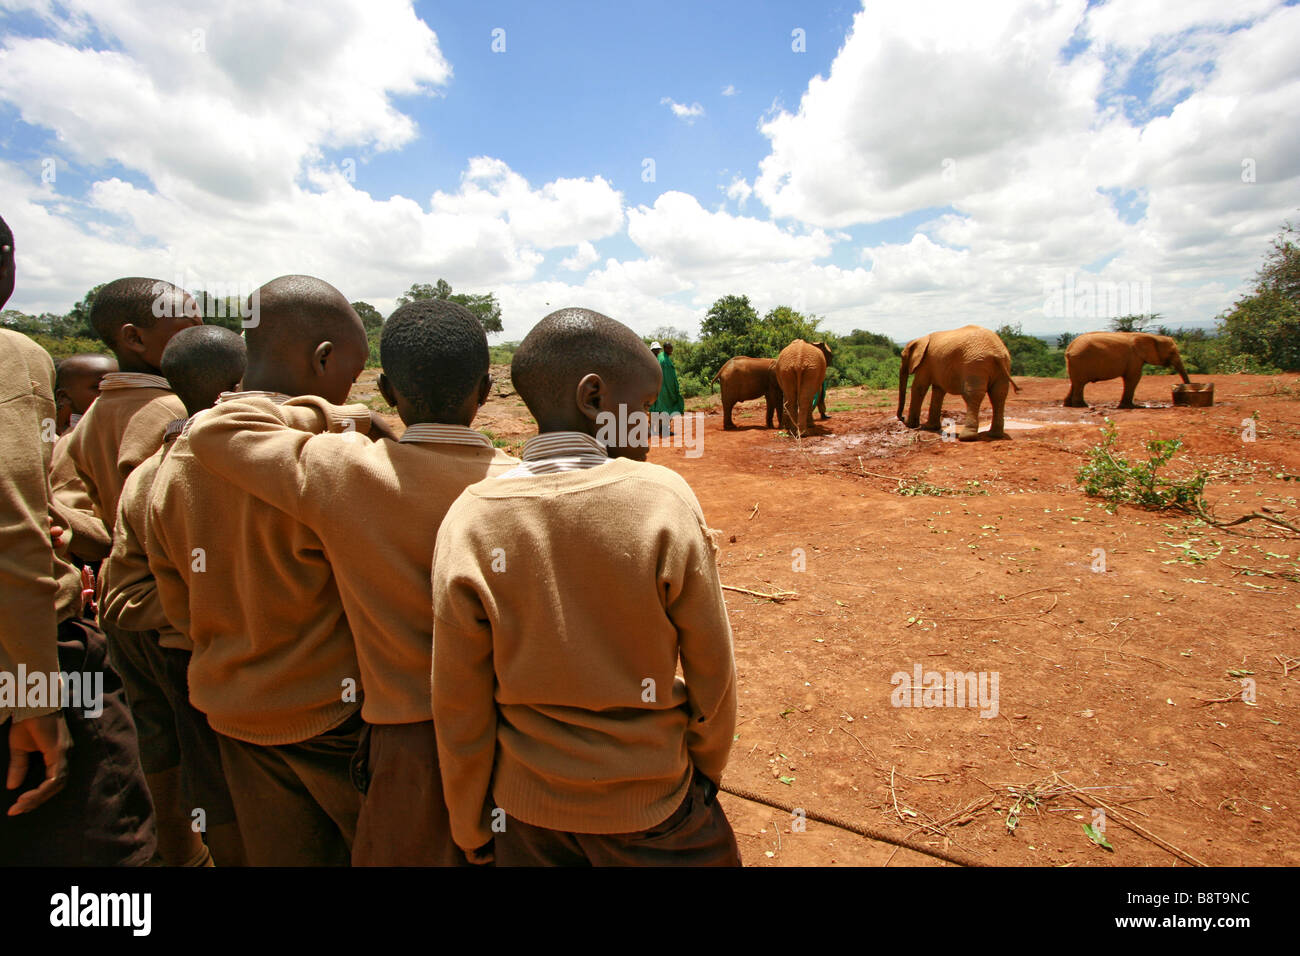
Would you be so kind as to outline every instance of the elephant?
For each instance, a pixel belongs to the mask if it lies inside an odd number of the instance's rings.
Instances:
[[[998,335],[982,327],[968,325],[958,329],[930,333],[908,343],[902,351],[897,416],[909,428],[918,428],[921,408],[927,389],[932,391],[927,422],[923,430],[940,431],[943,398],[946,393],[959,393],[965,398],[967,412],[965,422],[957,436],[959,441],[974,441],[978,438],[979,410],[987,393],[992,404],[993,418],[989,438],[1005,439],[1004,411],[1009,388],[1019,389],[1011,378],[1011,355]],[[909,410],[906,419],[903,414],[908,375],[913,375]]]
[[[777,356],[775,372],[782,395],[782,423],[798,436],[812,429],[812,409],[825,379],[827,368],[831,360],[831,352],[823,341],[811,343],[801,339],[795,339]]]
[[[775,375],[775,359],[738,356],[728,359],[710,382],[720,382],[724,424],[724,429],[735,429],[731,412],[736,403],[762,397],[766,400],[765,425],[772,428],[774,415],[781,405],[781,393]]]
[[[1083,395],[1085,384],[1122,377],[1125,384],[1119,408],[1134,408],[1133,397],[1141,377],[1144,364],[1172,367],[1181,377],[1184,383],[1190,383],[1176,343],[1170,336],[1141,332],[1091,332],[1075,337],[1066,350],[1066,361],[1071,387],[1064,401],[1066,407],[1088,407]]]

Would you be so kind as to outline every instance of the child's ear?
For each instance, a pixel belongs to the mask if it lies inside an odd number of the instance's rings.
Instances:
[[[602,410],[602,403],[605,397],[606,388],[600,376],[595,373],[589,373],[579,381],[576,392],[576,400],[579,408],[584,416],[594,421]]]
[[[56,408],[60,408],[67,407],[72,405],[72,399],[64,389],[60,388],[55,391]]]
[[[481,407],[485,404],[489,396],[493,381],[491,374],[487,373],[480,382],[478,400],[477,404]]]
[[[377,388],[384,400],[390,407],[397,408],[398,404],[396,398],[396,393],[386,375],[381,372],[378,377],[377,382]]]
[[[325,341],[318,344],[313,353],[313,368],[317,375],[324,375],[327,371],[326,366],[329,358],[334,350],[333,342],[329,341]]]
[[[130,323],[124,323],[119,330],[117,338],[117,344],[119,348],[141,355],[148,350],[140,328]]]

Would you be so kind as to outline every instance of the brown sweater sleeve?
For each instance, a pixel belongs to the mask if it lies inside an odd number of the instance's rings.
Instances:
[[[104,522],[98,514],[68,452],[68,435],[56,442],[51,467],[51,482],[56,512],[72,533],[69,551],[85,562],[103,561],[111,549],[111,536]]]
[[[0,338],[0,348],[10,353],[0,358],[0,607],[0,671],[15,673],[18,665],[48,674],[59,670],[57,642],[59,583],[53,544],[50,535],[49,445],[42,440],[42,421],[54,417],[52,359],[25,337],[7,331]],[[9,717],[18,721],[58,711],[58,705],[34,708],[0,707],[0,722]]]
[[[737,690],[732,637],[715,556],[715,547],[709,538],[699,506],[692,493],[691,502],[698,524],[683,531],[681,538],[687,543],[682,566],[683,575],[676,589],[669,591],[666,612],[678,630],[680,659],[687,692],[691,716],[687,734],[687,745],[692,761],[702,773],[716,783],[720,781],[734,739],[737,701]]]
[[[439,759],[453,839],[466,853],[477,849],[492,840],[490,795],[496,744],[497,720],[492,630],[474,577],[478,562],[452,561],[452,556],[463,555],[475,546],[460,533],[460,522],[454,518],[458,506],[454,503],[438,535],[434,558],[432,580],[434,618],[433,629],[432,707]],[[453,562],[461,572],[452,572]]]
[[[369,409],[359,404],[335,406],[318,397],[296,397],[279,406],[263,401],[249,402],[230,400],[196,418],[188,434],[189,447],[196,460],[207,470],[282,511],[301,520],[305,513],[327,505],[331,470],[312,466],[308,459],[311,439],[324,432],[367,435],[371,421]],[[323,488],[312,488],[314,480],[321,482]],[[366,437],[355,437],[356,442],[370,442]]]
[[[144,530],[147,520],[148,498],[157,469],[165,455],[165,449],[161,449],[135,469],[125,482],[119,504],[111,554],[103,566],[102,597],[100,609],[101,623],[127,631],[164,630],[166,623],[157,594],[157,583],[149,567]]]

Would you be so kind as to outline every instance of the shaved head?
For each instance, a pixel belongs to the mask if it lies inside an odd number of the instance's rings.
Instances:
[[[91,305],[90,322],[101,339],[111,348],[118,349],[118,335],[123,325],[130,324],[141,329],[153,328],[160,316],[185,315],[187,293],[170,283],[156,279],[140,277],[128,277],[115,280],[103,286],[95,295]]]
[[[221,326],[206,325],[184,329],[173,336],[163,353],[161,368],[173,390],[182,401],[189,416],[213,405],[221,392],[234,390],[244,375],[246,363],[246,347],[243,338],[238,334]]]
[[[585,308],[564,308],[547,315],[530,331],[514,354],[511,367],[512,383],[537,421],[566,411],[575,404],[578,384],[586,375],[595,374],[607,382],[614,382],[649,370],[658,375],[657,361],[640,337],[625,325],[603,314]]]
[[[324,280],[304,275],[288,275],[269,281],[252,294],[250,311],[256,309],[257,321],[247,328],[248,349],[252,356],[298,344],[312,337],[318,341],[343,339],[352,334],[365,338],[364,325],[344,295]]]
[[[322,279],[300,275],[287,275],[268,282],[252,293],[246,314],[253,316],[246,330],[249,366],[244,388],[279,392],[291,395],[315,394],[341,405],[370,353],[363,322],[341,292]]]
[[[13,233],[7,223],[0,216],[0,309],[7,302],[13,290],[15,278],[14,245]]]
[[[56,365],[56,388],[65,388],[72,379],[80,378],[101,377],[105,374],[119,371],[116,359],[109,355],[94,353],[78,353],[63,359]]]

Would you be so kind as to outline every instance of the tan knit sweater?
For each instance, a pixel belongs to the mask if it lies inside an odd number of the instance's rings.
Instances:
[[[317,413],[310,432],[293,428],[265,402],[229,401],[194,424],[187,437],[194,458],[211,473],[299,520],[319,536],[333,571],[355,642],[364,692],[363,718],[374,724],[410,723],[431,720],[430,684],[432,625],[429,574],[438,526],[450,505],[467,486],[519,463],[468,429],[442,428],[451,439],[482,442],[476,446],[439,441],[372,441],[349,434],[317,434],[338,411],[320,398],[298,397],[285,404]],[[429,426],[414,426],[409,436]]]
[[[69,431],[59,438],[54,447],[51,466],[51,481],[56,511],[64,525],[72,534],[70,550],[84,561],[102,561],[111,548],[111,534],[92,502],[68,452],[68,442],[73,431]]]
[[[665,820],[684,799],[693,764],[716,782],[723,772],[734,734],[736,691],[731,635],[711,540],[698,502],[685,480],[662,466],[619,459],[595,468],[542,476],[490,479],[472,486],[451,506],[438,536],[433,569],[434,612],[433,709],[443,779],[455,842],[468,851],[490,840],[493,807],[533,825],[570,832],[611,833],[645,830]],[[674,677],[679,660],[685,680]]]
[[[91,501],[107,528],[112,532],[122,485],[132,470],[149,457],[161,446],[166,427],[171,421],[187,416],[181,399],[167,389],[150,387],[103,389],[69,436],[68,453]]]
[[[53,363],[49,355],[25,335],[0,328],[0,670],[15,679],[20,663],[29,672],[59,672],[57,626],[80,611],[80,580],[76,568],[52,547],[50,528],[52,495],[49,478],[51,443],[43,439],[52,431],[55,412]],[[0,732],[7,732],[6,719],[22,720],[58,711],[58,705],[28,708],[0,705]]]
[[[119,501],[112,550],[102,567],[102,594],[99,611],[101,624],[121,630],[139,632],[156,630],[160,646],[188,651],[192,648],[187,636],[168,622],[157,592],[157,583],[149,567],[145,530],[151,493],[157,473],[173,442],[174,438],[166,441],[153,455],[133,470],[126,480]]]
[[[188,637],[194,647],[188,673],[191,700],[217,732],[251,743],[271,745],[301,742],[336,727],[359,709],[361,696],[356,655],[333,574],[319,537],[301,522],[203,468],[193,456],[187,435],[181,434],[157,471],[146,522],[147,551],[166,618]],[[364,405],[335,408],[329,423],[331,430],[355,430],[357,441],[367,441],[371,413]],[[266,396],[239,399],[256,403],[293,426],[307,432],[318,419],[315,409],[277,405]],[[223,411],[222,405],[199,412],[191,421],[192,428]],[[349,502],[332,499],[332,507],[347,507]]]

